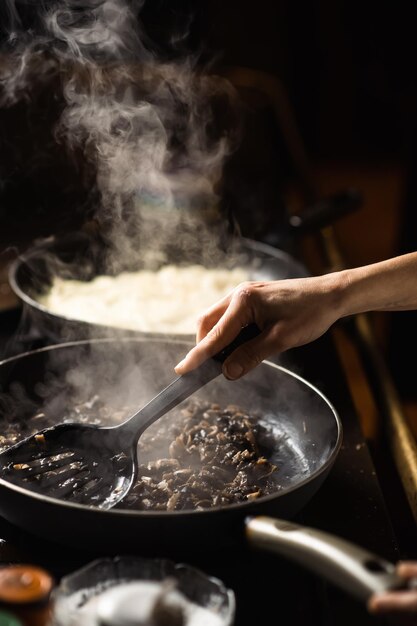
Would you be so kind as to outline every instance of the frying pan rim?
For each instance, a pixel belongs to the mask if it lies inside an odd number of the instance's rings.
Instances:
[[[76,323],[87,329],[93,327],[104,329],[114,329],[115,332],[135,333],[153,337],[173,336],[182,338],[195,337],[189,333],[176,333],[174,334],[143,331],[139,330],[114,326],[114,327],[96,322],[90,322],[80,319],[69,317],[64,314],[58,314],[52,311],[21,289],[17,277],[19,268],[32,259],[37,257],[46,252],[55,245],[60,242],[59,238],[52,236],[39,242],[28,249],[11,262],[8,272],[8,279],[11,289],[21,302],[36,311],[38,311],[58,322]],[[295,259],[290,254],[283,250],[274,247],[266,243],[255,240],[245,237],[240,237],[239,241],[256,251],[262,252],[266,255],[282,261],[297,268],[299,275],[306,275],[307,270]],[[73,233],[73,235],[81,235],[81,233]]]
[[[317,394],[327,405],[333,416],[337,430],[337,436],[334,446],[325,462],[318,468],[297,484],[260,497],[253,501],[235,503],[198,510],[160,511],[154,510],[102,509],[84,504],[74,503],[34,492],[9,482],[0,477],[0,486],[36,500],[40,500],[49,504],[91,513],[95,515],[104,514],[119,517],[132,517],[163,518],[168,516],[183,517],[207,515],[212,515],[234,510],[249,509],[248,515],[250,515],[250,509],[259,504],[263,504],[300,489],[316,479],[330,468],[336,459],[342,444],[343,436],[343,426],[339,415],[332,403],[320,389],[297,373],[285,367],[264,359],[258,367],[265,365],[273,368],[297,380]],[[144,343],[151,341],[175,343],[188,343],[178,338],[153,338],[137,336],[139,337],[128,337],[112,338],[108,337],[78,340],[53,344],[25,352],[0,360],[0,367],[20,360],[26,357],[62,348],[76,347],[93,343],[114,343],[127,342]]]

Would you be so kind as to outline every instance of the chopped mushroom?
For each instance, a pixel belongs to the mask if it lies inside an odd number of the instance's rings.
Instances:
[[[251,501],[277,490],[277,482],[271,477],[278,468],[268,460],[265,455],[274,451],[275,442],[273,437],[269,436],[257,417],[248,415],[240,408],[233,405],[223,408],[216,404],[192,400],[174,421],[171,416],[160,420],[145,432],[139,442],[138,457],[143,460],[153,449],[161,449],[168,457],[149,461],[139,467],[137,482],[128,496],[117,508],[168,510],[204,509],[238,502]],[[260,438],[264,455],[260,452]]]
[[[262,496],[278,491],[277,466],[268,460],[277,454],[276,438],[262,424],[258,416],[245,413],[242,408],[234,405],[224,406],[193,398],[181,409],[176,409],[161,418],[146,430],[139,439],[138,450],[139,463],[136,481],[127,497],[114,508],[166,511],[207,509],[242,502],[251,502]],[[63,416],[63,421],[93,422],[103,425],[114,424],[116,420],[121,422],[132,412],[133,407],[124,407],[113,410],[95,395],[92,400],[75,405]],[[0,438],[0,444],[5,447],[38,430],[40,421],[44,419],[43,427],[50,425],[47,414],[39,411],[23,424],[13,423]],[[39,435],[35,438],[40,445],[45,441],[44,435]],[[18,463],[13,467],[25,471],[28,467]]]

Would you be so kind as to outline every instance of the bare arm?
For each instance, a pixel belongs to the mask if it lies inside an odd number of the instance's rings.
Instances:
[[[228,296],[217,302],[203,314],[198,323],[197,332],[197,344],[175,368],[177,374],[182,374],[194,368],[207,358],[220,350],[234,339],[242,327],[252,322],[256,323],[262,331],[259,336],[238,349],[224,362],[223,371],[227,378],[236,379],[244,375],[266,358],[292,348],[306,344],[320,337],[339,319],[353,314],[371,311],[396,311],[417,309],[417,252],[395,257],[381,262],[313,277],[260,282],[245,282],[236,287]]]

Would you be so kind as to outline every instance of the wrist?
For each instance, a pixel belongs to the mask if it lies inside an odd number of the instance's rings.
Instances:
[[[324,288],[329,297],[329,305],[334,314],[336,320],[356,313],[359,305],[357,301],[357,295],[355,285],[350,270],[340,270],[323,276],[325,283]]]

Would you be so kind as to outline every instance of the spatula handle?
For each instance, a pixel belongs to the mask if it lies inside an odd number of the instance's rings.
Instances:
[[[251,323],[243,328],[237,336],[231,343],[218,353],[212,357],[213,359],[223,363],[226,359],[236,348],[259,335],[261,331],[255,323]]]
[[[193,393],[221,374],[223,362],[237,347],[255,337],[261,332],[254,323],[243,328],[236,339],[213,357],[208,359],[195,369],[177,378],[166,387],[145,406],[121,425],[117,427],[121,436],[127,439],[136,437],[136,440],[146,428]]]

